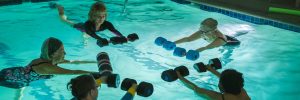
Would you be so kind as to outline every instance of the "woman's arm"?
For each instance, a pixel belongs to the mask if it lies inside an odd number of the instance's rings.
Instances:
[[[67,20],[67,17],[64,13],[64,7],[58,4],[56,4],[57,9],[59,13],[59,18],[60,16],[61,21],[73,27],[75,23],[69,20]]]
[[[96,61],[85,61],[71,60],[65,60],[59,64],[84,64],[97,63]]]
[[[220,98],[221,93],[216,92],[211,90],[206,90],[208,89],[201,88],[197,86],[193,83],[181,76],[181,75],[177,70],[176,72],[178,76],[178,77],[183,84],[194,91],[196,94],[204,98],[209,99],[215,99]]]
[[[133,100],[134,97],[136,92],[137,84],[132,84],[132,85],[128,90],[124,96],[123,96],[121,100]]]
[[[210,66],[207,66],[207,70],[214,74],[215,75],[216,75],[219,79],[221,74]]]
[[[46,75],[53,74],[58,74],[67,75],[80,74],[84,74],[97,73],[95,72],[86,71],[82,70],[73,70],[62,68],[58,66],[50,64],[42,64],[38,66],[33,66],[33,70],[39,74],[48,74]]]
[[[92,37],[96,39],[97,40],[99,40],[104,39],[102,38],[96,34],[96,30],[95,26],[92,22],[88,21],[84,23],[84,28],[87,34]]]
[[[182,76],[180,73],[181,72],[176,71],[178,77],[183,84],[187,87],[192,90],[196,90],[195,89],[197,86],[193,83],[183,77]]]
[[[213,42],[204,47],[202,47],[195,50],[201,52],[205,50],[210,49],[221,46],[226,44],[226,40],[225,42],[224,40],[220,38],[216,38]]]
[[[198,39],[201,38],[201,33],[198,31],[194,33],[188,37],[185,37],[175,41],[176,44],[184,43],[185,42],[190,42]]]
[[[120,36],[118,37],[123,36],[117,29],[116,30],[112,23],[108,22],[110,21],[105,21],[107,22],[103,25],[107,25],[107,28],[117,36]]]

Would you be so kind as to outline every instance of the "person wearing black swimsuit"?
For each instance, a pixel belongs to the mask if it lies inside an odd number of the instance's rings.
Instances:
[[[67,19],[67,17],[64,13],[64,9],[63,6],[60,5],[55,3],[53,4],[54,8],[57,8],[59,12],[60,19],[65,23],[78,30],[82,32],[83,33],[85,38],[89,37],[89,36],[94,38],[101,42],[108,42],[107,40],[103,38],[96,34],[96,32],[103,31],[107,29],[117,36],[120,37],[124,36],[116,29],[112,23],[106,20],[107,14],[105,5],[101,2],[97,2],[92,5],[90,10],[88,14],[88,19],[86,22],[82,23],[76,23]]]

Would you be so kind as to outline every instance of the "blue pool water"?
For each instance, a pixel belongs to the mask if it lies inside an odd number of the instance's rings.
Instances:
[[[56,37],[63,41],[67,54],[65,59],[80,60],[95,60],[96,54],[102,51],[107,52],[110,56],[114,72],[119,73],[122,79],[127,78],[135,78],[138,82],[145,81],[154,84],[154,91],[153,95],[147,98],[135,96],[134,100],[202,100],[203,98],[198,97],[195,93],[184,86],[181,82],[177,81],[169,83],[162,80],[160,77],[162,71],[181,65],[186,65],[189,69],[191,74],[187,78],[201,87],[218,91],[217,85],[218,79],[210,73],[198,73],[193,69],[192,65],[197,62],[201,61],[207,63],[209,59],[218,57],[222,60],[224,67],[220,71],[230,68],[233,68],[243,73],[245,80],[245,88],[250,96],[254,100],[279,100],[283,99],[292,100],[300,99],[300,91],[297,87],[300,80],[300,69],[298,68],[300,55],[300,42],[298,41],[300,34],[298,33],[264,25],[258,25],[246,22],[226,16],[221,14],[203,11],[191,6],[177,4],[168,0],[129,0],[126,7],[125,13],[123,13],[123,0],[104,0],[108,8],[108,19],[125,35],[135,32],[139,34],[140,40],[135,42],[122,45],[112,45],[107,47],[99,48],[96,44],[94,39],[89,39],[86,45],[80,32],[60,22],[58,17],[57,10],[49,9],[47,3],[35,3],[37,4],[26,3],[21,5],[7,6],[0,7],[0,69],[16,66],[25,66],[33,59],[39,57],[42,43],[48,37]],[[237,37],[242,42],[239,47],[233,48],[223,48],[223,47],[201,52],[201,57],[196,61],[189,61],[184,58],[174,57],[171,52],[154,45],[154,39],[159,36],[165,37],[172,41],[191,34],[199,28],[200,21],[209,17],[216,18],[219,22],[219,28],[223,33],[231,35],[241,31],[248,31],[247,34]],[[44,80],[33,82],[23,90],[22,100],[47,100],[58,99],[63,100],[72,98],[71,92],[66,89],[67,82],[76,75],[60,75],[48,80]],[[69,19],[79,22],[84,22],[87,18],[87,14],[90,6],[94,1],[86,1],[65,0],[58,2],[64,6]],[[99,100],[115,100],[120,98],[126,93],[120,89],[108,88],[104,85],[99,91]],[[0,97],[6,100],[15,99],[19,92],[16,90],[3,87],[0,87]],[[64,68],[97,71],[97,64],[71,65],[59,65]],[[208,44],[202,40],[178,45],[188,49],[194,49]],[[109,31],[99,32],[100,36],[108,37],[113,36]]]

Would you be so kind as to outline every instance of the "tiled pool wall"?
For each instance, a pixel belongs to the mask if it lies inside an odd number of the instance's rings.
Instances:
[[[56,0],[0,0],[0,6],[14,5],[21,4],[24,2],[30,2],[34,3],[41,2],[56,1],[58,0]]]
[[[276,27],[283,29],[290,30],[290,31],[299,32],[300,34],[300,27],[298,26],[292,25],[285,23],[268,19],[255,16],[241,13],[239,12],[233,11],[226,9],[219,8],[203,4],[196,4],[200,9],[211,12],[215,12],[219,13],[232,17],[245,21],[250,22],[255,24],[264,25],[268,25]],[[56,0],[1,0],[0,2],[0,6],[6,5],[17,4],[22,4],[23,1],[30,2],[41,2],[54,1],[58,1]],[[184,0],[170,0],[181,4],[191,4],[191,2]]]
[[[225,9],[215,7],[203,4],[198,4],[197,2],[196,7],[198,7],[202,10],[208,11],[211,12],[215,12],[219,13],[235,18],[252,23],[260,25],[268,25],[276,27],[283,29],[292,31],[300,33],[300,27],[298,26],[292,25],[285,23],[268,19],[264,18],[256,17],[258,16],[249,15],[238,12]],[[191,2],[183,0],[170,0],[181,4],[191,4]]]

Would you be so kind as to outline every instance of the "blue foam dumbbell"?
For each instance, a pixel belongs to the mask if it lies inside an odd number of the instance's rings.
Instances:
[[[162,46],[167,40],[165,38],[161,37],[157,37],[155,40],[155,44],[159,46]]]
[[[167,50],[174,50],[176,46],[176,44],[175,43],[170,41],[166,41],[163,45],[163,49],[164,48]]]
[[[182,57],[186,55],[186,50],[184,48],[176,47],[173,53],[174,56]]]
[[[186,59],[190,60],[194,60],[193,61],[198,59],[200,55],[198,54],[200,53],[194,50],[189,50],[186,54]]]

